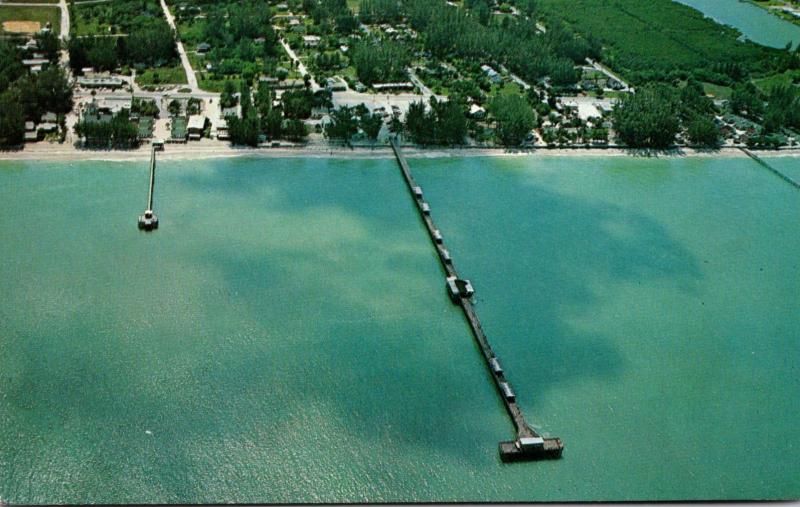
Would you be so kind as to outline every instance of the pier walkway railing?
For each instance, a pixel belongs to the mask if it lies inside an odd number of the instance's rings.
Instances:
[[[561,456],[563,449],[563,442],[558,438],[544,438],[535,432],[526,422],[510,384],[486,336],[470,299],[473,293],[470,283],[460,278],[445,243],[442,235],[432,219],[430,205],[425,201],[421,187],[414,180],[409,166],[400,148],[392,137],[390,142],[407,186],[412,196],[445,272],[447,285],[450,290],[451,299],[462,308],[476,342],[491,374],[498,392],[516,428],[517,437],[514,441],[500,442],[500,456],[505,461],[524,459],[557,458]],[[468,286],[467,290],[460,289]]]

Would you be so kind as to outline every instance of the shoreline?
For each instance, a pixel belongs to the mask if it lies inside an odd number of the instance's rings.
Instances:
[[[382,145],[372,147],[364,146],[348,147],[318,143],[297,146],[254,148],[239,148],[215,141],[202,141],[185,144],[169,144],[158,154],[159,160],[181,160],[248,157],[269,158],[300,158],[371,159],[394,158],[391,147]],[[497,157],[601,157],[670,158],[705,157],[713,158],[748,157],[737,147],[726,147],[713,151],[688,148],[676,148],[668,150],[632,150],[614,147],[604,148],[548,148],[544,147],[528,149],[484,148],[421,148],[406,146],[403,153],[410,158]],[[0,161],[113,161],[117,162],[149,160],[150,150],[147,144],[133,150],[82,150],[66,144],[40,142],[17,151],[0,151]],[[750,150],[762,157],[800,157],[800,148],[778,150]]]

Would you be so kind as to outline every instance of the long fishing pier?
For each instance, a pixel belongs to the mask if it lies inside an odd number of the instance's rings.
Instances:
[[[148,196],[148,203],[144,214],[138,217],[138,228],[141,230],[150,231],[158,228],[158,218],[153,211],[153,199],[155,178],[156,158],[156,150],[154,146],[151,150],[150,169],[149,191]]]
[[[437,252],[442,266],[446,274],[446,287],[452,301],[461,307],[470,327],[503,402],[516,427],[517,436],[515,440],[499,442],[500,457],[504,461],[559,458],[563,450],[563,442],[558,438],[545,438],[536,433],[526,422],[523,414],[516,400],[516,396],[501,366],[499,359],[492,349],[482,327],[471,300],[474,290],[470,282],[459,277],[450,254],[445,245],[442,234],[433,221],[429,204],[424,199],[422,189],[414,180],[407,162],[394,138],[390,138],[390,142],[403,176],[427,230],[429,236]]]
[[[782,172],[776,169],[752,152],[746,148],[740,147],[739,149],[760,165],[768,170],[791,185],[800,190],[800,183]]]

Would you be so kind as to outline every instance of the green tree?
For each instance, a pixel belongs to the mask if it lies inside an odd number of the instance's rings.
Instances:
[[[23,144],[25,129],[25,122],[24,111],[20,102],[18,94],[15,90],[11,89],[0,94],[0,147],[11,147]]]
[[[245,118],[240,118],[234,115],[230,115],[226,117],[231,144],[236,145],[245,145],[253,147],[257,147],[259,143],[259,137],[261,133],[260,121],[255,110],[251,109]]]
[[[694,146],[711,147],[717,147],[720,142],[720,131],[714,120],[713,116],[705,115],[698,115],[689,122],[687,129],[687,134],[690,141]]]
[[[348,142],[353,135],[358,132],[358,122],[354,113],[354,109],[348,106],[343,106],[331,112],[331,122],[326,127],[325,132],[328,138]]]
[[[168,111],[171,116],[178,116],[182,113],[182,108],[181,103],[177,99],[173,99],[168,105]]]
[[[383,125],[383,117],[379,114],[368,114],[370,113],[360,116],[359,125],[369,140],[373,141],[377,140],[378,136]]]
[[[283,135],[286,139],[293,142],[298,142],[303,140],[307,135],[306,125],[300,119],[290,119],[285,122]]]
[[[236,91],[236,87],[233,81],[229,80],[226,80],[220,98],[220,106],[223,108],[227,108],[234,107],[237,103],[237,99],[235,95]]]
[[[750,82],[739,83],[734,86],[728,106],[736,114],[741,114],[745,113],[749,116],[754,117],[760,116],[764,110],[764,103],[755,86]]]
[[[502,144],[508,146],[516,146],[521,144],[536,125],[536,116],[528,103],[522,96],[515,94],[500,94],[490,104],[490,110],[497,123],[496,136]]]
[[[263,118],[263,122],[262,124],[264,133],[271,139],[278,139],[282,137],[283,131],[283,118],[280,110],[274,108],[269,110],[267,114]]]
[[[618,137],[627,146],[637,148],[646,147],[662,149],[671,146],[680,128],[680,122],[678,114],[680,108],[673,89],[662,84],[644,86],[638,89],[636,93],[624,95],[614,107],[612,115],[615,129]]]

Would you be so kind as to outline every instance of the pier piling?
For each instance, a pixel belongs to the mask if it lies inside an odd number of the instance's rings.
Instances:
[[[523,414],[516,400],[516,396],[484,332],[471,300],[474,291],[470,282],[460,278],[448,251],[445,246],[443,236],[433,221],[429,204],[424,199],[423,190],[414,180],[407,162],[395,140],[390,137],[390,142],[405,181],[434,247],[439,255],[440,262],[446,275],[446,286],[453,302],[461,307],[503,402],[515,426],[517,435],[515,440],[500,442],[499,447],[500,457],[504,461],[559,458],[563,450],[563,442],[558,438],[545,438],[536,433],[526,422]]]
[[[797,189],[800,189],[800,183],[782,172],[776,169],[752,152],[746,148],[740,147],[740,150],[743,152],[760,165],[765,168]]]

